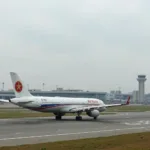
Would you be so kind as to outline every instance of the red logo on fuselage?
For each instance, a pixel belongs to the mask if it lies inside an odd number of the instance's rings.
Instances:
[[[21,92],[23,87],[21,82],[19,81],[18,80],[15,84],[15,89],[18,93]]]

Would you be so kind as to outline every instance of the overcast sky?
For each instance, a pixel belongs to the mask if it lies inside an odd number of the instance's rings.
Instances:
[[[66,88],[73,88],[96,91],[105,91],[116,90],[120,87],[123,92],[129,92],[138,89],[138,83],[136,79],[138,74],[146,74],[148,79],[146,82],[146,93],[150,92],[150,18],[150,0],[4,0],[0,2],[0,70],[0,82],[5,82],[5,89],[12,88],[12,84],[10,79],[9,72],[12,71],[16,71],[30,88],[42,88],[42,83],[45,82],[45,89],[54,89],[57,85]]]

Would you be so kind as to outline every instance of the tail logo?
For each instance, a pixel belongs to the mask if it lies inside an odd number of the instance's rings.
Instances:
[[[15,89],[18,93],[21,92],[23,87],[21,82],[19,81],[18,80],[15,84]]]

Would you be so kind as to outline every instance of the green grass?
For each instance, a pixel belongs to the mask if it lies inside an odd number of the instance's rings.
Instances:
[[[114,107],[107,109],[106,112],[139,112],[150,111],[150,106],[146,105],[142,105],[140,106],[128,106]]]
[[[29,145],[15,146],[4,147],[0,147],[0,150],[61,150],[59,149],[64,150],[150,150],[150,132],[145,132],[143,133],[138,133],[121,135],[108,137],[93,138],[87,139],[74,140],[57,142],[53,142]]]

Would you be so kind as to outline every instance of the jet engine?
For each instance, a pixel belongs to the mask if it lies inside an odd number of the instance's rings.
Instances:
[[[99,112],[102,112],[106,110],[106,108],[104,107],[100,108],[99,107]]]
[[[86,112],[88,116],[93,117],[98,117],[100,113],[98,110],[90,110],[92,111],[88,111]]]

